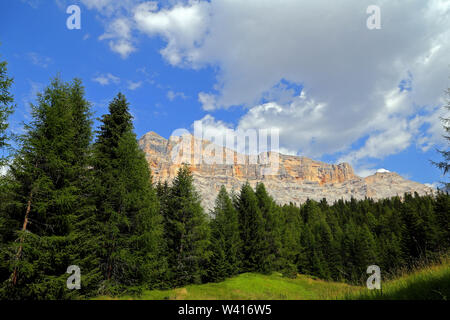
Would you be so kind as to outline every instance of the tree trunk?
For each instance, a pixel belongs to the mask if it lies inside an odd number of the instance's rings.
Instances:
[[[13,272],[12,276],[12,281],[13,285],[16,285],[17,281],[17,262],[19,261],[21,253],[23,249],[24,236],[24,232],[26,232],[29,219],[29,214],[31,210],[31,206],[33,193],[31,190],[28,201],[26,212],[22,229],[22,234],[20,238],[20,245],[16,254],[16,265]]]

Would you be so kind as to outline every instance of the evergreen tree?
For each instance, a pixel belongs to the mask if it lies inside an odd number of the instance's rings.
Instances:
[[[323,279],[330,280],[332,275],[332,270],[331,262],[333,255],[333,240],[331,230],[326,221],[322,220],[315,225],[316,245],[316,251],[321,253],[318,257],[318,262],[320,265],[320,272],[319,276]]]
[[[245,272],[252,272],[254,271],[263,272],[267,269],[264,265],[265,260],[264,245],[265,227],[262,215],[258,205],[258,200],[253,190],[248,182],[242,186],[239,198],[237,200],[236,207],[239,215],[240,235],[242,243],[241,257],[242,259],[242,270]]]
[[[7,76],[7,63],[4,61],[0,61],[0,152],[3,152],[5,147],[8,147],[8,134],[7,136],[8,123],[7,121],[9,116],[13,110],[13,98],[10,92],[10,88],[13,82],[13,80]],[[0,171],[5,164],[5,157],[0,153]]]
[[[424,241],[426,236],[425,231],[425,227],[424,222],[418,211],[418,208],[411,194],[405,194],[404,198],[404,202],[402,206],[401,214],[403,222],[402,227],[402,240],[403,248],[405,255],[408,259],[410,263],[419,258],[425,258],[426,254],[425,252]]]
[[[440,233],[439,240],[440,246],[439,251],[444,252],[450,248],[450,199],[449,195],[442,192],[439,192],[436,197],[436,200],[434,204],[434,210],[436,214],[437,225],[440,226],[439,235]]]
[[[281,239],[281,243],[279,263],[282,272],[284,276],[295,278],[297,275],[297,265],[299,261],[299,257],[302,250],[301,245],[301,233],[304,227],[303,222],[300,216],[300,210],[292,204],[283,206],[281,213],[281,221],[280,225]]]
[[[212,254],[210,262],[209,272],[208,276],[211,281],[220,281],[226,278],[237,274],[239,270],[239,262],[240,241],[238,215],[228,194],[224,186],[222,186],[217,197],[214,212],[214,218],[211,222],[211,250]]]
[[[370,231],[367,225],[362,226],[358,226],[356,230],[356,235],[355,239],[353,256],[355,269],[354,270],[355,272],[352,280],[356,282],[363,281],[367,278],[365,273],[368,266],[377,264],[378,258],[376,255],[376,246],[375,239],[373,235]]]
[[[129,105],[124,95],[119,93],[109,105],[109,114],[104,115],[101,120],[102,123],[94,147],[93,171],[94,185],[92,190],[96,209],[94,217],[87,217],[91,223],[96,222],[91,228],[91,244],[99,243],[92,253],[99,263],[98,269],[89,270],[96,275],[100,270],[102,282],[99,289],[104,293],[115,294],[126,287],[133,287],[140,286],[153,287],[157,285],[165,266],[161,248],[162,236],[162,222],[155,190],[152,185],[150,172],[143,152],[139,149],[133,129],[132,117],[129,111]]]
[[[2,257],[1,274],[4,281],[1,295],[14,299],[22,298],[41,299],[68,298],[76,294],[66,289],[67,267],[74,264],[75,258],[71,249],[73,243],[74,225],[78,213],[83,210],[83,195],[79,181],[83,179],[82,174],[86,171],[84,157],[88,155],[87,147],[90,134],[90,124],[88,106],[82,111],[77,107],[71,92],[77,88],[81,90],[81,84],[76,80],[72,85],[55,78],[42,94],[38,94],[37,105],[32,105],[32,122],[25,126],[25,134],[20,137],[21,147],[16,154],[10,170],[8,183],[10,196],[6,201],[6,218],[8,226],[3,238],[7,243],[1,253]],[[82,129],[76,125],[75,119],[87,125]],[[81,142],[82,134],[87,138]],[[6,274],[10,275],[5,279]]]
[[[443,171],[444,177],[449,171],[450,173],[450,150],[448,149],[446,150],[438,150],[439,153],[443,156],[443,160],[439,162],[433,162],[437,167]],[[444,136],[445,139],[449,141],[449,145],[450,143],[450,118],[442,118],[441,121],[442,119],[443,126],[446,133]],[[450,182],[444,182],[445,188],[446,191],[450,190]],[[450,111],[450,99],[448,99],[445,108]],[[450,98],[450,87],[446,92],[449,98]]]
[[[331,231],[332,235],[329,252],[328,261],[329,268],[332,279],[339,281],[343,279],[342,269],[343,271],[342,251],[341,244],[342,246],[343,233],[342,228],[339,224],[337,217],[333,213],[328,211],[327,221]],[[329,210],[329,208],[326,209]]]
[[[314,257],[315,239],[309,225],[305,224],[301,234],[300,241],[300,251],[298,255],[297,264],[297,268],[300,273],[305,274],[310,274],[310,275],[314,274],[314,263],[312,260],[313,255]]]
[[[258,205],[262,215],[264,227],[264,239],[262,244],[263,264],[263,272],[268,273],[280,268],[279,261],[280,257],[281,241],[280,227],[281,215],[279,208],[274,201],[268,194],[263,183],[258,183],[256,187],[255,194],[258,200]]]
[[[3,153],[5,148],[8,147],[8,136],[6,132],[8,128],[8,124],[7,120],[13,109],[12,105],[13,101],[13,98],[10,92],[10,88],[12,84],[12,79],[7,76],[7,66],[6,62],[0,62],[0,253],[3,249],[4,243],[6,240],[4,236],[9,228],[5,214],[7,199],[10,188],[3,176],[6,164],[6,158]],[[2,279],[2,275],[0,273],[0,279]]]
[[[211,254],[209,250],[210,232],[207,217],[202,208],[200,203],[200,199],[194,187],[192,175],[188,167],[185,165],[180,168],[176,177],[170,189],[168,204],[165,220],[165,234],[168,250],[168,258],[170,269],[170,277],[172,286],[180,286],[192,283],[200,283],[206,276],[207,262]]]

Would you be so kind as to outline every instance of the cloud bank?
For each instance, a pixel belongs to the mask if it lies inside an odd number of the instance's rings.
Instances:
[[[125,58],[137,49],[134,44],[133,34],[145,34],[150,38],[161,37],[166,43],[159,53],[172,66],[195,69],[212,66],[217,72],[215,85],[209,91],[199,92],[198,99],[205,111],[212,112],[217,109],[239,106],[249,109],[233,129],[262,128],[281,128],[280,144],[285,150],[313,157],[337,154],[340,161],[346,161],[357,165],[369,159],[379,159],[400,152],[413,145],[425,151],[442,141],[439,117],[442,113],[443,91],[449,86],[450,64],[450,0],[377,1],[355,0],[338,1],[324,0],[311,1],[287,0],[280,2],[269,0],[235,0],[142,2],[138,1],[82,0],[88,7],[102,11],[108,22],[103,38],[109,40],[111,49]],[[373,3],[381,7],[381,30],[370,30],[366,27],[367,7]],[[208,123],[220,127],[221,121],[208,114]]]

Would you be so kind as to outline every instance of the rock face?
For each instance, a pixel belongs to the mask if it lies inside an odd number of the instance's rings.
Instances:
[[[324,198],[331,203],[339,199],[349,199],[353,197],[357,199],[368,197],[375,199],[380,199],[397,195],[401,196],[406,192],[416,192],[420,194],[433,193],[432,189],[422,184],[404,179],[398,174],[389,172],[380,173],[364,178],[355,175],[351,166],[346,163],[334,165],[312,160],[304,157],[291,156],[270,152],[252,156],[243,155],[236,152],[190,136],[164,138],[153,132],[149,132],[139,140],[139,145],[145,153],[153,175],[153,181],[172,181],[180,167],[187,162],[194,176],[194,183],[202,198],[203,204],[206,210],[213,208],[215,199],[222,185],[226,187],[228,191],[239,191],[240,187],[247,181],[254,187],[259,182],[263,182],[271,196],[280,204],[292,203],[300,204],[309,199],[320,200]]]

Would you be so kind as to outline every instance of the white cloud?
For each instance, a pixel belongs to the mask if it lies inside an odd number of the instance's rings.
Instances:
[[[132,35],[131,33],[132,23],[129,19],[123,18],[116,18],[112,23],[108,25],[106,33],[102,34],[99,38],[99,40],[105,40],[109,39],[109,45],[112,51],[119,53],[122,58],[127,58],[130,54],[136,50],[132,43]]]
[[[438,182],[434,182],[432,183],[425,183],[425,185],[433,189],[437,189],[441,187],[442,187],[442,183]]]
[[[48,57],[44,56],[41,55],[35,52],[31,52],[27,54],[27,57],[30,62],[35,65],[43,68],[47,68],[52,61],[52,59]]]
[[[134,11],[134,17],[138,30],[145,33],[150,36],[155,36],[160,35],[168,42],[167,46],[161,50],[161,54],[173,65],[178,65],[185,62],[191,66],[197,59],[195,49],[207,29],[209,21],[208,19],[210,3],[205,2],[191,1],[186,5],[178,4],[169,9],[163,8],[158,11],[158,7],[156,2],[146,2],[136,7]]]
[[[127,58],[132,52],[136,51],[135,47],[129,41],[122,39],[115,41],[110,41],[109,44],[111,50],[116,52],[120,54],[123,59]]]
[[[175,99],[180,98],[184,100],[186,100],[188,97],[182,92],[175,92],[171,90],[170,89],[167,93],[167,97],[170,101],[174,101]]]
[[[135,90],[141,87],[142,85],[142,81],[135,82],[131,81],[128,81],[128,89],[131,90]]]
[[[110,73],[106,73],[108,74],[102,74],[94,78],[93,80],[103,86],[108,85],[111,83],[118,84],[120,83],[120,78],[119,78],[115,76]]]
[[[203,110],[207,111],[211,111],[215,109],[216,109],[216,100],[214,95],[205,93],[204,92],[200,92],[198,96],[198,100],[202,105]]]
[[[108,17],[118,13],[122,13],[131,10],[135,6],[138,1],[134,0],[119,0],[121,1],[113,0],[80,0],[88,9],[95,9],[99,11],[104,15]]]
[[[380,0],[382,29],[370,31],[366,27],[366,6],[373,4],[371,0],[349,0],[344,2],[320,0],[316,1],[284,0],[282,5],[272,0],[250,0],[239,2],[230,0],[192,1],[172,1],[161,9],[154,1],[138,4],[127,1],[126,13],[127,28],[116,24],[117,17],[110,19],[116,38],[131,41],[133,29],[152,37],[162,37],[166,43],[160,52],[170,64],[185,68],[198,68],[211,65],[217,72],[217,81],[212,92],[200,92],[198,98],[204,109],[209,111],[241,104],[250,109],[239,121],[238,128],[281,128],[281,148],[297,151],[306,156],[317,157],[327,154],[343,153],[341,159],[357,165],[369,158],[382,158],[401,151],[413,144],[424,150],[442,141],[442,130],[438,117],[441,112],[436,106],[442,104],[443,91],[448,85],[450,45],[450,0],[440,0],[399,2]],[[304,86],[309,94],[301,96],[284,83]],[[95,7],[106,11],[114,4],[104,0]],[[361,140],[362,146],[352,151],[352,145]],[[406,85],[403,92],[398,87],[403,80]],[[133,51],[124,50],[124,57]]]

